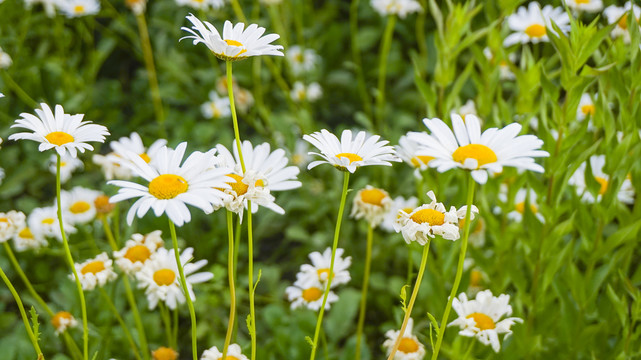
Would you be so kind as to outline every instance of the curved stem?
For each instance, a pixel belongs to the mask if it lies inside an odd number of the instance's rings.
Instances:
[[[397,351],[406,329],[419,289],[421,284],[425,269],[431,243],[431,238],[428,237],[428,240],[423,250],[422,258],[419,270],[409,303],[406,309],[404,317],[399,334],[391,351],[387,359],[390,360],[394,359],[395,355]]]
[[[376,116],[377,122],[376,126],[379,133],[382,132],[385,100],[385,84],[387,68],[387,61],[391,45],[394,27],[395,26],[396,18],[394,15],[390,15],[388,19],[386,27],[384,31],[380,53],[378,74],[378,78],[377,107],[377,112]]]
[[[432,360],[436,360],[442,343],[450,311],[451,311],[453,300],[456,296],[463,272],[463,266],[466,254],[471,222],[470,217],[476,182],[471,177],[467,177],[469,182],[468,187],[467,204],[464,228],[464,236],[462,241],[456,275],[454,283],[440,324],[438,336],[432,357]]]
[[[126,324],[120,315],[120,314],[112,301],[109,296],[102,287],[98,286],[100,292],[105,301],[120,325],[135,355],[136,359],[140,360],[141,358],[138,349],[128,328]]]
[[[5,81],[9,86],[16,94],[20,99],[30,107],[35,108],[38,106],[38,103],[29,96],[12,78],[7,71],[2,71],[3,77]]]
[[[248,276],[249,290],[250,312],[250,329],[249,329],[251,340],[251,360],[255,360],[256,356],[256,332],[255,309],[255,294],[254,294],[256,285],[253,282],[253,242],[252,219],[252,213],[251,211],[252,205],[251,201],[248,201],[247,221],[248,231]]]
[[[326,304],[334,274],[333,270],[335,261],[335,255],[338,244],[339,234],[340,236],[340,230],[345,204],[348,187],[350,173],[346,170],[344,173],[343,186],[339,208],[336,224],[332,250],[332,254],[327,283],[323,298],[322,304],[319,311],[312,347],[312,351],[310,356],[310,360],[315,358],[319,335],[321,327]]]
[[[234,281],[234,245],[233,212],[227,211],[228,245],[228,275],[230,290],[230,312],[227,330],[222,355],[222,360],[226,360],[227,356],[228,347],[231,341],[231,338],[235,322],[236,302],[235,286]]]
[[[369,282],[369,278],[371,263],[371,258],[373,238],[373,228],[370,223],[368,227],[367,238],[367,243],[366,254],[361,297],[360,306],[359,316],[357,328],[357,338],[355,356],[355,360],[360,360],[361,356],[361,341],[366,311],[368,286]]]
[[[88,360],[88,328],[86,304],[84,294],[80,280],[76,270],[64,229],[62,215],[61,196],[60,198],[61,188],[61,181],[60,177],[61,159],[60,154],[56,153],[57,159],[56,186],[57,215],[58,219],[64,248],[67,261],[73,273],[80,302],[82,315],[83,331],[83,350],[84,360]]]
[[[191,321],[192,349],[193,360],[198,360],[197,347],[196,319],[195,312],[192,300],[187,285],[182,264],[180,259],[180,255],[178,247],[176,234],[175,227],[174,223],[170,220],[168,220],[173,246],[175,258],[179,272],[181,286],[184,293],[189,310]]]
[[[232,63],[229,59],[226,63],[226,76],[227,80],[228,94],[230,101],[230,105],[233,123],[233,127],[234,131],[236,144],[239,156],[241,166],[243,173],[243,175],[246,170],[242,153],[240,136],[239,132],[237,116],[235,105],[233,92],[232,69]]]

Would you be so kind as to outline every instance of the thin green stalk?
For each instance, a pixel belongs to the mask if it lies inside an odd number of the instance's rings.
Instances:
[[[255,360],[256,356],[256,332],[255,309],[255,286],[253,280],[253,242],[252,219],[252,213],[251,211],[252,205],[251,201],[248,201],[247,221],[248,231],[248,276],[249,290],[250,312],[250,323],[249,321],[250,329],[249,329],[251,340],[251,360]]]
[[[64,229],[62,216],[61,195],[61,181],[60,177],[61,169],[61,156],[56,152],[57,161],[56,184],[57,215],[58,219],[64,248],[67,261],[73,273],[80,302],[82,316],[83,330],[83,352],[84,360],[88,360],[88,341],[89,339],[86,304],[84,294],[80,280],[76,270],[74,261],[72,256]]]
[[[426,266],[429,250],[431,243],[431,238],[428,237],[428,241],[424,246],[421,263],[415,284],[412,293],[409,304],[405,310],[404,318],[401,326],[399,335],[396,340],[394,345],[387,359],[388,360],[393,360],[397,351],[406,329],[415,301],[418,294]]]
[[[38,355],[38,359],[44,359],[44,355],[43,355],[38,343],[38,340],[34,334],[30,323],[19,295],[11,283],[9,279],[5,274],[0,266],[0,275],[12,294],[19,308],[19,310],[27,332],[34,349]]]
[[[192,349],[193,360],[198,360],[197,347],[196,319],[195,311],[192,300],[190,294],[188,290],[183,268],[182,264],[180,260],[180,255],[178,247],[176,234],[175,227],[174,223],[169,219],[168,219],[170,231],[172,239],[173,246],[175,258],[179,272],[181,286],[185,296],[189,310],[191,321]]]
[[[332,255],[326,288],[324,292],[323,300],[319,312],[311,351],[310,360],[314,360],[318,343],[318,339],[321,328],[324,312],[332,281],[334,274],[333,270],[334,268],[336,250],[338,246],[338,242],[344,209],[348,186],[350,173],[347,171],[344,172],[343,186],[337,219],[332,249]]]
[[[228,94],[230,101],[230,105],[231,111],[236,144],[243,173],[244,174],[246,170],[244,160],[242,153],[240,136],[234,98],[233,92],[232,71],[232,63],[229,59],[226,63],[226,73],[228,90]]]
[[[355,356],[356,360],[361,360],[361,343],[366,311],[368,287],[371,263],[371,258],[373,238],[373,227],[370,223],[368,227],[367,238],[367,243],[364,274],[363,277],[362,291],[361,295],[359,316],[357,328],[357,338]]]
[[[363,103],[363,108],[368,118],[372,118],[371,100],[367,90],[367,88],[363,72],[362,65],[359,42],[357,37],[358,31],[358,16],[359,0],[352,0],[350,7],[350,30],[351,42],[352,60],[354,63],[357,80],[357,83],[360,96]]]
[[[110,297],[102,287],[98,286],[101,296],[103,297],[109,308],[120,325],[134,353],[135,357],[139,360],[141,359],[139,351],[131,334],[126,323],[124,321],[115,305],[110,298]]]
[[[170,317],[168,308],[164,304],[163,302],[160,302],[159,305],[162,321],[165,328],[165,332],[167,344],[172,349],[176,350],[176,348],[172,339],[172,329]]]
[[[38,106],[38,103],[29,96],[12,78],[6,71],[2,71],[3,77],[5,81],[9,86],[16,94],[20,99],[30,107],[34,108]]]
[[[173,310],[172,334],[171,332],[172,339],[172,343],[171,341],[172,347],[173,349],[177,349],[178,345],[177,346],[178,338],[178,314],[179,316],[178,308],[177,308]]]
[[[432,360],[436,360],[437,359],[444,336],[450,311],[451,311],[453,299],[456,297],[463,271],[463,266],[466,254],[470,229],[471,220],[470,219],[472,204],[474,197],[475,185],[476,183],[471,176],[467,178],[469,182],[468,187],[467,205],[464,228],[464,235],[462,240],[456,276],[440,325],[437,340],[432,357]]]
[[[376,126],[378,132],[381,133],[384,124],[383,120],[385,103],[385,84],[387,69],[387,61],[391,45],[394,27],[395,26],[396,18],[394,15],[390,15],[388,19],[386,27],[384,31],[380,53],[378,75],[378,90],[376,99],[377,101],[377,112],[376,117],[377,121]]]
[[[226,212],[228,233],[228,275],[230,291],[230,312],[227,330],[222,355],[222,360],[226,360],[227,356],[228,347],[231,341],[231,338],[235,322],[236,304],[236,299],[234,279],[234,254],[233,213],[229,211]]]

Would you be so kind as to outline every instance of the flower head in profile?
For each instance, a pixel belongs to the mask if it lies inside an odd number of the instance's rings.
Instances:
[[[25,227],[26,221],[25,222],[26,217],[24,213],[13,210],[5,213],[0,213],[0,243],[4,243],[18,233],[21,229]]]
[[[40,142],[39,151],[44,151],[54,148],[61,157],[67,153],[73,157],[77,157],[77,151],[93,150],[93,147],[86,142],[104,142],[105,136],[109,135],[107,128],[101,125],[93,124],[89,121],[82,121],[84,115],[80,114],[72,115],[64,113],[64,108],[60,105],[55,105],[55,114],[46,103],[41,103],[42,109],[35,109],[36,115],[25,113],[19,114],[22,118],[16,120],[15,124],[11,126],[26,129],[33,132],[26,132],[16,133],[9,136],[9,140],[20,140],[22,139]]]
[[[70,191],[65,191],[61,192],[61,203],[64,218],[69,221],[73,225],[87,223],[95,219],[97,211],[95,205],[95,201],[102,193],[98,191],[81,187],[75,187]]]
[[[311,310],[317,311],[321,308],[326,287],[322,285],[319,281],[306,285],[301,284],[297,280],[294,285],[286,288],[286,292],[288,299],[291,303],[291,309],[295,309],[299,307],[304,306]],[[338,300],[338,296],[333,291],[329,291],[325,306],[325,310],[327,310],[332,306],[330,305]]]
[[[270,55],[279,56],[283,56],[281,45],[272,45],[271,43],[281,37],[276,34],[263,35],[266,29],[255,24],[251,24],[246,29],[244,23],[238,23],[234,25],[229,21],[225,21],[222,37],[215,27],[209,22],[200,20],[191,14],[186,18],[193,24],[192,28],[182,27],[181,29],[191,34],[180,39],[193,39],[193,44],[204,43],[215,56],[224,61],[233,61],[242,60],[251,56]]]
[[[416,140],[416,137],[429,136],[425,133],[411,132],[400,137],[399,144],[395,146],[396,154],[406,163],[412,167],[415,168],[414,175],[417,179],[421,179],[422,177],[421,171],[424,171],[428,169],[428,163],[435,158],[428,156],[418,155],[418,151],[420,147],[419,143],[409,137],[410,133]]]
[[[322,97],[322,90],[321,86],[317,82],[313,82],[306,86],[303,82],[297,81],[293,85],[290,95],[294,102],[314,102],[318,100]]]
[[[60,0],[55,2],[56,5],[62,14],[63,14],[69,18],[79,17],[97,14],[100,10],[100,2],[97,0]]]
[[[323,290],[327,283],[329,276],[329,270],[331,263],[332,248],[327,248],[322,254],[316,251],[308,254],[312,264],[304,264],[300,266],[300,271],[297,275],[296,285],[303,288],[308,288],[321,282]],[[337,247],[335,255],[333,276],[331,285],[332,289],[339,285],[348,283],[352,279],[348,270],[351,265],[351,256],[343,257],[344,249]]]
[[[79,264],[75,263],[76,272],[82,285],[83,290],[93,290],[97,286],[103,287],[108,282],[117,278],[116,274],[113,270],[112,261],[107,254],[103,252],[94,258],[86,260],[85,262]],[[73,280],[75,279],[74,275],[70,273],[69,278]]]
[[[570,21],[569,16],[562,7],[555,8],[551,5],[547,5],[542,8],[538,2],[534,1],[529,3],[527,8],[524,6],[519,7],[516,13],[508,16],[507,21],[509,27],[513,32],[505,38],[503,45],[507,47],[517,44],[549,42],[548,31],[554,32],[551,24],[554,23],[562,30],[568,29]]]
[[[383,220],[386,214],[389,210],[393,202],[387,191],[367,185],[365,189],[359,190],[354,197],[352,209],[350,216],[354,217],[356,219],[364,218],[373,228],[377,227]]]
[[[65,332],[69,328],[73,328],[77,327],[78,323],[76,319],[72,315],[72,314],[66,311],[57,312],[52,318],[51,322],[55,330],[55,334],[58,335]]]
[[[61,183],[65,183],[70,179],[73,172],[78,169],[82,169],[84,167],[84,163],[79,159],[75,157],[70,156],[69,154],[66,154],[61,157],[61,161],[60,172]],[[57,171],[57,156],[53,153],[49,160],[49,171],[55,175]]]
[[[549,156],[548,152],[539,150],[544,142],[533,135],[518,135],[522,128],[521,124],[513,123],[501,129],[491,128],[481,133],[479,118],[473,115],[468,115],[465,122],[458,114],[452,114],[453,132],[440,118],[424,119],[425,124],[431,132],[431,135],[409,137],[420,143],[421,147],[419,154],[436,158],[430,162],[430,166],[436,167],[440,173],[455,168],[461,168],[471,171],[471,175],[477,183],[484,184],[488,178],[488,172],[492,174],[501,173],[504,166],[511,166],[516,168],[538,172],[544,172],[543,167],[534,161],[534,157],[544,157]]]
[[[419,12],[423,10],[419,2],[415,0],[371,0],[371,4],[374,9],[382,16],[395,15],[403,19],[409,14]]]
[[[609,24],[617,23],[610,35],[614,38],[622,37],[625,44],[630,44],[631,38],[629,28],[629,15],[631,11],[638,24],[638,22],[641,17],[641,7],[627,0],[623,7],[612,5],[604,9],[604,14]]]
[[[423,359],[426,353],[424,345],[420,342],[416,336],[412,334],[413,328],[413,319],[409,317],[408,322],[402,337],[399,330],[388,330],[385,334],[386,339],[383,344],[386,349],[386,353],[389,355],[393,348],[398,338],[401,337],[397,352],[394,357],[394,360],[419,360]]]
[[[178,358],[179,353],[173,349],[168,347],[161,346],[152,352],[152,359],[155,360],[177,360]]]
[[[160,230],[157,230],[145,235],[139,234],[133,234],[130,239],[126,242],[124,247],[118,251],[114,251],[113,255],[118,266],[122,271],[129,275],[133,275],[142,269],[145,264],[150,261],[151,257],[157,250],[163,246],[163,241]]]
[[[232,360],[236,359],[237,360],[249,360],[246,356],[242,354],[241,347],[237,344],[230,344],[227,351],[226,358]],[[221,360],[223,357],[222,351],[221,353],[216,346],[204,351],[200,360]]]
[[[400,210],[394,227],[397,232],[401,232],[405,240],[409,245],[412,241],[416,241],[421,245],[425,245],[429,238],[434,238],[437,234],[448,240],[457,240],[461,237],[458,224],[459,220],[465,218],[467,206],[464,206],[458,210],[452,206],[448,212],[442,202],[438,203],[432,190],[427,193],[432,202],[418,207],[408,214],[404,210]],[[470,215],[473,220],[474,214],[478,213],[478,209],[473,204]]]
[[[407,199],[401,196],[397,196],[399,197],[394,198],[392,203],[389,209],[385,215],[381,227],[388,232],[394,232],[394,225],[396,221],[399,217],[399,211],[402,210],[407,214],[412,213],[414,209],[418,206],[418,199],[412,196]]]
[[[578,12],[588,12],[592,13],[601,11],[603,8],[603,4],[602,0],[564,0],[565,3],[569,8]]]
[[[592,171],[592,176],[596,182],[600,185],[596,195],[588,191],[587,184],[585,179],[587,166],[586,162],[582,163],[569,180],[569,184],[575,186],[577,193],[581,196],[583,201],[589,203],[600,202],[603,196],[611,187],[610,177],[603,170],[606,162],[605,155],[593,155],[589,160]],[[635,190],[628,175],[623,181],[617,192],[617,197],[620,202],[627,204],[634,204]]]
[[[214,119],[224,118],[230,116],[231,112],[230,101],[228,97],[220,97],[216,91],[211,91],[209,94],[209,101],[208,101],[201,105],[201,111],[204,117],[209,119],[213,118]]]
[[[287,50],[285,55],[292,68],[293,73],[296,75],[307,73],[311,71],[316,67],[319,62],[320,58],[314,49],[305,49],[298,45],[291,45]]]
[[[343,130],[340,141],[335,135],[324,129],[309,135],[304,135],[303,139],[309,142],[318,149],[321,153],[310,152],[310,154],[317,155],[325,159],[311,162],[308,166],[309,170],[323,163],[327,163],[342,171],[348,171],[353,174],[360,166],[377,165],[382,165],[391,166],[390,161],[402,161],[395,154],[394,148],[387,145],[389,141],[379,141],[380,137],[377,135],[369,136],[363,131],[358,132],[353,138],[351,130]]]
[[[163,139],[158,139],[152,143],[149,147],[145,146],[139,134],[133,131],[128,137],[122,137],[117,140],[109,142],[109,145],[112,151],[106,155],[99,155],[97,154],[93,156],[93,161],[102,167],[105,176],[108,180],[115,179],[129,179],[134,175],[132,170],[133,164],[128,158],[128,154],[132,152],[136,154],[146,162],[149,163],[155,159],[156,155],[161,148],[167,144],[167,140]]]
[[[596,108],[591,96],[587,93],[584,93],[581,97],[577,110],[576,117],[578,121],[583,121],[588,115],[591,119],[593,117],[596,111]]]
[[[446,326],[459,326],[460,330],[459,335],[470,337],[475,337],[482,343],[486,345],[491,345],[493,350],[496,352],[500,351],[499,334],[505,334],[504,340],[512,334],[511,326],[518,322],[523,322],[522,319],[515,317],[509,317],[512,313],[512,308],[509,304],[509,295],[502,294],[495,298],[490,290],[486,290],[478,293],[474,300],[468,300],[467,295],[463,293],[453,300],[452,306],[459,317]]]

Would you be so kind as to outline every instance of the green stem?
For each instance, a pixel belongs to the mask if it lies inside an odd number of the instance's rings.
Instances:
[[[108,295],[103,288],[99,286],[98,288],[102,296],[115,317],[120,325],[135,355],[136,359],[140,360],[141,358],[137,347],[129,330],[127,325],[122,318],[118,310]]]
[[[350,32],[351,40],[352,60],[354,63],[357,80],[357,83],[360,96],[363,103],[363,108],[368,118],[372,118],[371,100],[368,94],[362,67],[360,48],[357,36],[358,32],[358,16],[359,0],[352,0],[350,7]]]
[[[38,106],[38,103],[29,96],[12,78],[5,70],[2,73],[5,81],[9,86],[16,94],[20,99],[30,107],[35,108]]]
[[[394,15],[390,15],[388,19],[386,27],[384,31],[380,53],[379,61],[378,78],[377,107],[377,112],[376,117],[377,121],[376,125],[377,129],[376,130],[380,133],[384,124],[383,119],[384,115],[385,97],[385,84],[387,68],[387,61],[390,50],[396,18]]]
[[[180,259],[180,255],[178,247],[176,234],[175,227],[174,223],[169,219],[168,219],[170,231],[172,239],[173,246],[175,258],[179,272],[181,286],[184,293],[189,310],[191,321],[192,349],[193,360],[198,360],[197,347],[196,318],[195,312],[193,304],[187,285],[182,264]]]
[[[240,136],[234,98],[233,92],[232,69],[232,63],[229,59],[226,63],[226,74],[227,80],[228,94],[230,101],[230,105],[231,111],[236,144],[239,156],[241,167],[244,175],[246,170],[244,161],[242,153]]]
[[[252,219],[252,213],[251,211],[252,205],[251,201],[248,201],[247,221],[248,231],[248,275],[249,291],[250,313],[250,329],[249,329],[251,340],[251,360],[255,360],[256,356],[256,332],[255,309],[255,286],[253,280],[253,242]]]
[[[344,172],[343,186],[339,208],[336,224],[332,250],[332,255],[327,283],[323,298],[322,304],[319,311],[312,347],[312,351],[310,356],[310,360],[314,360],[318,343],[318,339],[321,328],[324,312],[332,281],[334,274],[333,270],[335,261],[335,254],[337,249],[345,203],[348,187],[350,173],[347,171]]]
[[[161,316],[165,329],[167,344],[171,349],[177,350],[172,340],[172,331],[171,322],[170,318],[169,311],[162,301],[161,303],[160,301],[159,305]]]
[[[425,270],[431,242],[431,238],[428,237],[428,240],[423,250],[422,258],[419,270],[409,303],[406,309],[403,321],[401,326],[399,335],[396,340],[394,345],[387,359],[390,360],[394,359],[399,346],[404,334],[419,290]]]
[[[357,338],[355,356],[356,360],[361,360],[361,342],[365,318],[367,301],[366,302],[367,296],[371,263],[371,258],[373,238],[373,228],[370,223],[368,227],[367,238],[367,243],[364,274],[363,277],[362,291],[361,295],[359,316],[357,328]]]
[[[446,327],[453,300],[456,296],[463,272],[463,266],[466,254],[470,229],[471,219],[471,210],[474,197],[475,185],[476,183],[471,176],[467,178],[469,182],[468,187],[467,204],[464,228],[464,235],[462,241],[455,280],[440,324],[437,341],[434,350],[432,357],[432,360],[436,360],[443,340]]]
[[[60,178],[61,160],[60,154],[56,153],[57,161],[56,184],[56,191],[57,213],[63,244],[67,261],[73,273],[80,302],[81,308],[83,328],[83,350],[84,360],[88,360],[88,341],[89,339],[86,304],[84,294],[80,280],[76,270],[74,261],[72,256],[64,229],[62,216],[61,195],[61,182]]]
[[[228,245],[228,273],[230,292],[230,312],[227,330],[222,355],[222,360],[226,360],[227,356],[228,347],[231,341],[231,338],[235,322],[236,302],[235,286],[234,281],[234,255],[233,212],[227,211]]]

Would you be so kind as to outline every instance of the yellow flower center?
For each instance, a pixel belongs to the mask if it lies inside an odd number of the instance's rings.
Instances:
[[[620,20],[618,21],[618,25],[621,29],[626,30],[627,30],[628,26],[628,16],[627,14],[623,16],[622,16]]]
[[[146,246],[142,245],[135,245],[128,249],[125,254],[124,257],[128,259],[133,263],[138,262],[144,263],[151,256],[151,252]]]
[[[540,24],[535,24],[531,25],[525,29],[525,32],[529,37],[534,38],[538,38],[542,37],[547,34],[545,33],[547,32],[546,27]]]
[[[422,155],[420,155],[413,157],[411,160],[412,165],[415,167],[419,167],[424,164],[427,165],[430,161],[434,159],[434,157]]]
[[[243,47],[243,44],[235,40],[231,40],[227,39],[228,40],[223,40],[229,45],[239,47]],[[235,57],[237,57],[246,52],[246,49],[242,49]]]
[[[320,289],[315,287],[311,287],[302,291],[302,295],[303,299],[307,302],[312,302],[317,300],[320,299],[324,292]]]
[[[470,282],[469,286],[472,287],[478,287],[480,284],[482,280],[482,274],[480,271],[476,270],[472,270],[470,274]]]
[[[476,312],[467,316],[466,318],[473,318],[476,324],[476,327],[480,329],[481,330],[488,330],[493,329],[495,328],[495,324],[493,320],[488,315],[481,313]]]
[[[417,223],[421,224],[423,223],[427,223],[432,226],[444,224],[444,214],[439,211],[431,209],[422,209],[410,216],[410,219]]]
[[[478,233],[482,231],[483,229],[483,222],[480,220],[479,220],[475,222],[477,223],[476,224],[472,230],[472,233]],[[459,220],[459,228],[463,229],[465,225],[466,220],[465,218]]]
[[[30,229],[27,227],[23,228],[18,234],[19,237],[27,239],[34,239],[34,236]]]
[[[403,211],[408,214],[409,214],[414,211],[414,208],[408,207],[401,209]],[[399,213],[397,216],[397,218],[400,218],[401,214],[400,216],[400,210]]]
[[[357,161],[361,161],[363,160],[362,157],[356,154],[352,153],[341,153],[334,155],[338,158],[346,158],[350,160],[350,164],[353,162]]]
[[[247,193],[249,186],[243,182],[243,178],[239,175],[235,174],[229,174],[225,176],[232,178],[234,182],[230,181],[226,182],[231,186],[233,191],[235,192],[237,197],[241,196]],[[263,179],[259,179],[254,183],[255,187],[262,187],[265,185]],[[218,189],[222,191],[224,189]]]
[[[605,193],[608,187],[608,180],[602,177],[595,177],[596,181],[600,184],[600,187],[599,194],[602,195]]]
[[[89,263],[82,267],[81,272],[83,275],[89,273],[93,273],[94,275],[101,271],[105,270],[104,262],[99,260],[97,260]]]
[[[76,5],[74,8],[74,12],[78,14],[84,13],[85,11],[85,7],[81,5]]]
[[[477,169],[486,164],[495,162],[497,161],[497,157],[493,150],[486,146],[481,144],[467,144],[469,145],[462,146],[456,149],[452,155],[453,160],[462,164],[464,164],[466,159],[470,159],[469,158],[477,160]]]
[[[5,217],[0,217],[0,222],[7,223],[9,223],[9,219]]]
[[[64,132],[56,131],[52,132],[45,136],[49,143],[59,146],[69,143],[74,141],[74,137],[69,134]]]
[[[156,350],[152,352],[152,354],[153,360],[176,360],[178,356],[177,352],[170,348],[165,347],[161,347]]]
[[[99,195],[94,201],[94,205],[96,209],[99,214],[107,214],[111,212],[115,207],[115,206],[116,205],[109,202],[109,197],[105,195]]]
[[[325,281],[328,279],[329,275],[329,268],[323,268],[317,270],[317,273],[320,281]],[[322,275],[326,274],[325,275],[325,276]],[[333,275],[332,277],[333,280]],[[332,274],[334,275],[336,274]]]
[[[156,271],[153,275],[153,279],[156,283],[157,285],[161,286],[165,285],[167,286],[173,284],[175,280],[176,276],[175,272],[173,270],[169,269],[161,269]]]
[[[589,4],[590,2],[590,0],[575,0],[575,3],[578,4]]]
[[[79,214],[84,213],[91,209],[91,207],[89,203],[84,201],[78,201],[73,204],[69,209],[73,214]]]
[[[361,200],[366,203],[378,206],[382,206],[382,202],[387,196],[384,192],[378,189],[366,189],[361,191]]]
[[[525,210],[525,202],[520,202],[515,205],[515,210],[520,213],[523,214]],[[538,213],[538,209],[536,205],[532,204],[530,204],[530,211],[534,214]]]
[[[419,346],[417,342],[411,338],[407,337],[405,337],[401,339],[398,349],[400,351],[407,354],[416,352],[419,350]]]
[[[149,184],[149,193],[159,199],[172,199],[188,190],[188,183],[184,178],[178,175],[168,174],[163,174],[153,179]]]
[[[147,163],[148,163],[152,160],[151,159],[147,153],[141,153],[139,156]]]
[[[589,105],[583,105],[581,108],[582,113],[585,115],[594,115],[595,111],[595,106],[593,105],[587,104]]]
[[[46,218],[41,221],[43,223],[41,224],[51,225],[56,221],[52,218]]]
[[[56,313],[52,319],[51,320],[52,324],[55,328],[59,328],[62,324],[62,320],[70,320],[74,317],[68,312],[64,311],[59,311],[61,312]]]

